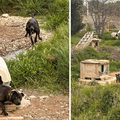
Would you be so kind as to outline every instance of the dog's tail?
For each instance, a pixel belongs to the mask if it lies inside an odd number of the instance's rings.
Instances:
[[[25,10],[32,15],[32,18],[34,18],[34,14],[32,12]]]

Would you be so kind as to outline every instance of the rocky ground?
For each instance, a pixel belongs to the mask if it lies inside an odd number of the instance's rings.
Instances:
[[[24,88],[25,89],[20,89],[20,91],[25,93],[25,96],[24,96],[21,104],[16,110],[12,112],[7,112],[9,113],[9,117],[8,115],[7,118],[12,117],[23,117],[24,120],[68,120],[69,118],[69,99],[67,95],[56,95],[56,96],[51,94],[49,95],[42,94],[38,92],[33,90],[29,90]],[[0,118],[4,118],[2,119],[4,120],[5,116],[4,115],[0,115]]]
[[[27,21],[32,17],[27,17],[23,18],[25,17],[13,16],[5,15],[1,15],[0,18],[0,56],[4,56],[10,54],[15,51],[17,51],[24,48],[29,48],[31,45],[31,39],[30,41],[29,37],[24,37],[26,33],[26,29],[25,31]],[[43,42],[50,39],[53,35],[53,33],[52,32],[48,32],[42,29],[40,29],[40,36],[41,36],[43,40],[42,42]],[[41,25],[41,21],[39,20],[38,19],[39,25]],[[15,25],[19,25],[21,26],[15,27],[13,26]],[[41,42],[39,39],[37,43]],[[24,25],[21,25],[22,23]]]

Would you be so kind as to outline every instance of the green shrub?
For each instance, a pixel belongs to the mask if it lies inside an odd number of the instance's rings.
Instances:
[[[103,35],[102,39],[105,40],[111,40],[112,39],[110,35],[108,34],[104,35]]]
[[[108,116],[103,120],[120,120],[120,105],[116,106],[113,106],[111,110],[109,111],[108,112]]]
[[[107,114],[109,109],[111,109],[115,98],[113,97],[115,97],[112,91],[108,89],[107,88],[104,92],[103,90],[102,96],[100,101],[99,108],[102,113]]]
[[[113,46],[120,46],[120,41],[118,39],[114,44],[113,42]]]
[[[89,47],[84,48],[84,50],[83,50],[88,57],[91,58],[95,59],[98,58],[96,59],[100,58],[100,53],[97,51],[92,47],[88,46]]]
[[[107,40],[112,40],[111,33],[113,32],[105,32],[101,37],[100,35],[98,36],[100,39]]]
[[[53,30],[56,29],[56,26],[60,25],[63,21],[66,22],[64,21],[68,22],[69,12],[69,0],[55,0],[53,4],[51,4],[48,6],[49,10],[50,13],[46,16],[47,18],[47,24],[46,25],[48,28]]]
[[[94,80],[94,81],[89,82],[87,85],[90,86],[95,86],[100,84]]]
[[[115,29],[113,30],[111,31],[113,32],[118,32],[120,30]]]
[[[92,24],[88,23],[87,24],[86,30],[89,31],[87,32],[93,31],[92,26]]]
[[[114,53],[109,53],[105,51],[101,52],[100,55],[101,59],[109,59],[109,55],[110,56]]]
[[[115,61],[111,60],[110,63],[111,68],[110,66],[110,72],[116,71],[120,71],[120,61],[116,62],[118,61]]]
[[[119,118],[119,107],[116,106],[119,106],[120,106],[119,101],[119,97],[120,93],[119,88],[120,90],[120,85],[114,84],[112,85],[102,86],[99,85],[92,87],[80,85],[80,87],[77,82],[73,82],[73,79],[72,82],[72,115],[71,113],[72,119],[89,120],[113,120],[111,119],[115,120],[115,118]],[[115,108],[116,107],[116,110]]]

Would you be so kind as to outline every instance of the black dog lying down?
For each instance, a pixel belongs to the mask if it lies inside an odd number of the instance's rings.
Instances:
[[[120,74],[115,74],[116,76],[116,83],[120,83]]]
[[[2,83],[1,75],[0,78],[0,85],[1,83],[0,88],[0,106],[2,109],[2,114],[3,112],[6,117],[8,114],[6,111],[5,107],[5,103],[6,101],[10,101],[10,102],[15,104],[16,105],[20,105],[21,103],[22,97],[25,95],[22,93],[20,93],[16,91],[10,87],[8,86],[2,85],[3,81]]]
[[[40,31],[38,22],[34,17],[33,13],[29,12],[28,10],[27,13],[28,11],[31,15],[32,13],[32,18],[27,22],[26,27],[26,32],[27,32],[25,36],[26,38],[28,33],[31,40],[32,44],[32,45],[37,42],[37,35],[40,41],[41,40],[43,39],[40,37]],[[32,34],[34,34],[35,33],[36,33],[36,34],[34,42],[33,43]]]

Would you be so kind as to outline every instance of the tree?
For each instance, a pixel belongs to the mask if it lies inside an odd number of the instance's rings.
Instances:
[[[109,1],[107,0],[91,0],[89,3],[89,11],[91,16],[93,20],[97,35],[98,34],[99,34],[103,35],[105,26],[105,24],[107,16],[107,10],[108,6],[105,4]]]
[[[83,1],[81,0],[71,0],[71,34],[73,35],[77,33],[78,31],[84,27],[84,24],[82,23],[83,15],[82,17],[83,10],[82,12],[83,8],[82,10],[83,6]]]

